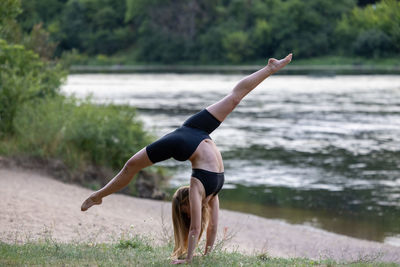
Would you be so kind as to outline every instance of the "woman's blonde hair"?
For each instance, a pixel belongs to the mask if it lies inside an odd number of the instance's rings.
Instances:
[[[176,259],[183,258],[186,256],[188,244],[188,237],[190,225],[190,217],[186,213],[182,212],[182,205],[186,205],[189,206],[189,186],[183,186],[178,189],[175,193],[172,200],[172,217],[173,223],[175,244],[173,252],[170,258]],[[202,206],[201,229],[198,240],[200,240],[202,234],[204,229],[206,229],[209,219],[209,208],[208,204]]]

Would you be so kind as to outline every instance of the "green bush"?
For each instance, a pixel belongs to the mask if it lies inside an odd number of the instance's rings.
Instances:
[[[110,167],[114,169],[120,169],[122,164],[135,153],[150,142],[150,137],[143,131],[141,123],[136,120],[136,113],[134,108],[126,106],[106,105],[98,105],[91,103],[89,99],[82,101],[76,99],[60,97],[46,98],[30,102],[19,109],[15,120],[15,125],[20,151],[26,151],[30,154],[45,158],[60,158],[71,167],[76,168],[84,167],[85,164],[91,164]]]
[[[45,96],[52,96],[56,95],[63,80],[66,74],[62,69],[60,65],[54,67],[41,61],[38,55],[20,45],[10,45],[5,41],[0,39],[0,136],[14,133],[14,119],[17,111],[21,105],[36,98],[42,98]]]
[[[89,57],[87,54],[82,54],[76,49],[72,49],[72,50],[64,52],[61,59],[64,65],[68,67],[75,64],[76,65],[89,65],[90,58]]]

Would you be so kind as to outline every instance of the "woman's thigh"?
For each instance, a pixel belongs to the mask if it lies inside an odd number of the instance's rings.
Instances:
[[[219,101],[211,105],[206,108],[211,114],[221,122],[225,120],[225,119],[235,108],[240,102],[240,98],[239,100],[234,94],[229,94]]]
[[[153,164],[149,157],[147,153],[146,148],[143,148],[129,159],[127,163],[128,166],[133,166],[138,169],[142,169],[147,167],[153,165]]]

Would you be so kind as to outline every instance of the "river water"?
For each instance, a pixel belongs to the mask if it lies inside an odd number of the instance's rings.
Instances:
[[[211,136],[222,152],[225,166],[226,182],[220,195],[221,207],[256,214],[263,217],[279,219],[290,223],[303,224],[354,237],[382,242],[400,246],[400,76],[379,75],[362,76],[349,76],[314,77],[310,76],[272,76],[246,97],[238,107]],[[79,98],[91,94],[95,102],[126,104],[135,106],[146,127],[154,136],[159,137],[175,129],[189,116],[220,99],[232,89],[243,75],[179,74],[78,74],[69,76],[63,90],[66,94],[74,94]],[[168,168],[173,175],[170,185],[171,190],[188,183],[191,172],[189,163],[170,160],[158,164]]]

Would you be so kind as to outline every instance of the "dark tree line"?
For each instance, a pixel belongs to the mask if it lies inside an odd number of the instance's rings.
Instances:
[[[395,0],[375,1],[371,0],[228,0],[68,0],[22,0],[22,12],[17,19],[23,32],[30,32],[37,25],[41,25],[41,30],[49,33],[49,41],[58,44],[56,55],[74,49],[87,55],[129,53],[138,61],[167,63],[178,62],[198,62],[202,63],[225,62],[241,63],[255,61],[272,55],[281,56],[290,51],[294,52],[298,58],[305,58],[329,55],[376,57],[392,56],[400,53],[400,3]]]

